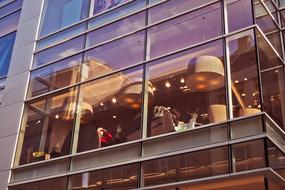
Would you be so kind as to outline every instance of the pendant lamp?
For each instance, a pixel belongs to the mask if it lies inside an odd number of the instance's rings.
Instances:
[[[143,83],[142,79],[136,78],[137,79],[132,79],[131,83],[125,86],[121,91],[118,97],[118,103],[121,105],[130,109],[134,109],[137,110],[141,109],[142,99],[142,95]],[[150,81],[149,83],[148,81],[148,102],[149,106],[152,106],[153,105],[154,97],[153,86]]]
[[[189,61],[188,68],[188,77],[186,78],[186,82],[189,87],[199,92],[203,92],[215,90],[223,87],[224,85],[224,69],[223,64],[219,58],[212,56],[207,55],[203,55],[195,58]]]

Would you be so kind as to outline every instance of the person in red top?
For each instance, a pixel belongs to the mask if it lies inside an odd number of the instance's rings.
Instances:
[[[110,132],[103,128],[99,127],[97,130],[97,132],[99,140],[99,148],[109,145],[111,143],[113,136]]]

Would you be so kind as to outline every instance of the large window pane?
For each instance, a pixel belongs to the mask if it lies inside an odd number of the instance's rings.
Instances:
[[[0,78],[7,75],[11,58],[12,54],[12,52],[16,35],[16,32],[15,32],[0,38]]]
[[[284,90],[285,82],[284,70],[282,67],[281,69],[277,69],[266,72],[262,72],[261,75],[263,92],[264,108],[266,112],[280,127],[284,129],[285,127],[285,122],[284,118],[285,112],[285,88]]]
[[[262,140],[254,140],[256,141],[251,141],[232,145],[233,163],[233,168],[234,172],[238,172],[255,169],[264,168],[265,166],[265,152],[264,141]]]
[[[80,91],[81,95],[80,100],[80,125],[78,147],[79,152],[126,142],[140,138],[141,118],[142,88],[142,67],[136,68],[117,73],[83,85],[81,86]]]
[[[67,182],[67,178],[57,178],[53,179],[46,180],[30,183],[23,184],[10,187],[9,186],[9,190],[52,190],[50,189],[59,190],[66,190]]]
[[[151,58],[157,57],[161,55],[169,53],[173,51],[181,49],[199,42],[204,41],[222,34],[221,17],[221,8],[220,3],[217,3],[190,13],[153,27],[149,30],[150,36],[150,52]]]
[[[229,32],[230,32],[252,25],[253,23],[252,3],[251,0],[226,0],[227,7],[228,21],[228,28]]]
[[[24,134],[20,139],[23,139],[23,142],[20,141],[19,145],[22,145],[21,154],[19,160],[20,165],[38,161],[50,159],[69,154],[70,150],[71,141],[74,115],[76,107],[76,96],[77,90],[71,89],[49,97],[44,97],[26,105],[25,112],[25,116],[23,120],[23,125],[22,125]]]
[[[84,47],[84,42],[85,36],[81,36],[79,37],[69,41],[65,42],[64,43],[40,52],[35,55],[34,60],[33,67],[36,67],[50,62],[59,59],[69,56],[83,49]]]
[[[139,13],[121,20],[114,23],[98,29],[92,32],[87,35],[87,46],[93,46],[109,40],[113,38],[128,34],[128,33],[141,29],[145,26],[145,22],[146,18],[145,16],[145,12],[141,12]]]
[[[149,75],[150,83],[153,87],[154,94],[149,94],[148,101],[149,108],[148,121],[149,128],[148,133],[150,136],[157,135],[174,131],[179,131],[182,129],[189,129],[200,126],[205,124],[218,122],[226,120],[227,116],[227,112],[225,100],[225,79],[223,59],[223,46],[221,41],[216,41],[209,44],[205,45],[171,56],[165,58],[151,63],[149,66]]]
[[[54,90],[59,89],[66,86],[74,84],[80,80],[79,77],[79,66],[82,61],[82,54],[80,54],[75,56],[65,59],[64,60],[40,69],[36,70],[31,73],[31,76],[29,86],[29,97],[37,96]]]
[[[40,36],[43,36],[70,25],[75,23],[87,17],[89,13],[89,0],[46,0],[45,3],[43,13],[42,22],[40,28]]]
[[[17,29],[18,24],[20,16],[20,11],[18,11],[8,16],[1,19],[0,20],[0,36],[2,36],[14,31]]]
[[[228,150],[226,146],[217,148],[199,151],[181,155],[175,156],[159,159],[148,161],[142,163],[143,172],[144,186],[157,185],[161,184],[181,181],[186,180],[201,178],[225,174],[229,172],[228,159]]]
[[[152,24],[179,14],[184,12],[195,8],[207,3],[211,2],[213,0],[198,0],[200,1],[194,0],[179,0],[179,3],[177,3],[177,0],[170,0],[165,2],[160,5],[154,7],[149,10],[149,24]],[[151,0],[150,3],[153,3],[154,1],[155,0]]]
[[[74,189],[107,190],[116,190],[137,189],[138,187],[138,174],[139,170],[138,168],[138,164],[130,164],[132,165],[127,165],[118,167],[110,168],[101,170],[74,175],[70,177],[69,189],[76,190]]]
[[[144,60],[144,55],[145,47],[144,43],[145,36],[143,31],[138,33],[134,34],[112,42],[93,49],[85,53],[85,59],[83,69],[86,74],[87,78],[98,77],[115,71],[141,62]]]
[[[231,81],[232,85],[233,109],[233,113],[234,117],[243,116],[253,114],[260,112],[261,105],[260,96],[258,77],[258,70],[255,41],[253,30],[250,30],[231,37],[228,40],[228,42],[230,53]]]

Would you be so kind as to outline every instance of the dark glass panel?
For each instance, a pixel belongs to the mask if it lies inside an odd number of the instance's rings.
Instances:
[[[229,32],[230,32],[252,25],[253,23],[252,3],[251,0],[226,0],[227,7],[228,23],[228,28]]]
[[[281,26],[284,27],[285,27],[285,9],[281,11],[280,10],[280,14]]]
[[[221,7],[220,3],[217,3],[206,7],[187,14],[176,18],[172,20],[162,23],[153,27],[149,29],[150,37],[150,57],[152,58],[160,56],[189,46],[209,39],[218,36],[222,34],[221,13]]]
[[[262,176],[256,176],[248,177],[250,176],[246,177],[240,178],[233,179],[235,178],[224,179],[220,181],[214,182],[205,182],[195,185],[182,185],[177,189],[174,190],[251,190],[255,189],[262,190],[266,190],[265,188],[265,184],[264,177]]]
[[[56,31],[65,27],[73,24],[83,19],[88,17],[89,9],[89,0],[59,0],[61,1],[55,0],[47,0],[45,2],[42,19],[40,29],[40,36],[43,36]]]
[[[63,60],[56,63],[39,69],[32,72],[31,75],[29,86],[29,97],[33,97],[36,96],[64,87],[74,84],[80,80],[79,77],[79,70],[80,64],[82,61],[82,54],[78,54],[80,55],[73,56]]]
[[[20,165],[38,161],[50,159],[69,154],[70,152],[71,141],[73,124],[74,115],[76,107],[76,101],[77,89],[69,89],[52,96],[40,98],[33,103],[26,104],[25,112],[25,116],[23,120],[23,136],[19,139],[23,140],[18,143],[22,146],[19,164]]]
[[[138,188],[138,164],[132,164],[130,165],[126,165],[118,167],[111,168],[95,171],[80,174],[71,176],[69,185],[70,189],[74,189],[103,190],[119,190],[134,189]]]
[[[132,69],[120,72],[114,74],[88,83],[81,86],[80,90],[81,96],[80,108],[80,113],[81,120],[79,133],[78,148],[79,152],[126,142],[138,139],[140,138],[141,118],[142,88],[142,67],[138,67]]]
[[[259,85],[258,78],[258,69],[256,51],[254,32],[253,30],[250,30],[231,37],[227,39],[229,47],[230,55],[231,79],[232,86],[233,108],[233,113],[234,117],[238,117],[243,116],[254,114],[260,112],[261,106]]]
[[[226,146],[217,148],[200,151],[185,154],[176,156],[147,161],[142,163],[143,172],[144,186],[158,185],[161,184],[181,181],[186,180],[201,178],[225,174],[229,173],[228,156],[228,150]]]
[[[14,43],[16,35],[16,32],[10,34],[0,38],[0,78],[7,75],[9,67],[12,54]]]
[[[232,145],[233,163],[233,171],[235,172],[239,172],[249,170],[262,168],[266,167],[265,158],[265,152],[264,141],[262,140],[256,140],[254,141],[250,141],[242,143]]]
[[[281,42],[280,33],[278,30],[277,32],[268,34],[266,36],[279,55],[282,56],[282,46]]]
[[[9,190],[52,190],[50,189],[59,190],[66,190],[67,182],[67,178],[55,178],[53,179],[45,180],[36,182],[23,184],[10,187],[9,186]]]
[[[285,166],[285,154],[271,142],[272,141],[267,140],[267,152],[268,156],[269,166],[270,167],[273,169],[283,177],[285,176],[284,174]]]
[[[225,100],[225,95],[223,53],[223,45],[221,41],[216,41],[208,44],[160,59],[149,64],[149,84],[153,87],[154,94],[148,97],[149,102],[148,115],[148,135],[151,136],[194,128],[205,124],[219,122],[226,120],[227,116],[227,112]]]
[[[145,37],[144,32],[139,32],[115,41],[109,43],[95,48],[86,52],[84,61],[83,70],[86,74],[87,78],[98,77],[132,65],[140,63],[144,60],[144,55],[145,47],[144,43],[145,41]]]
[[[256,34],[258,50],[260,66],[261,70],[262,70],[274,67],[279,65],[283,65],[280,58],[279,58],[277,53],[273,49],[268,40],[269,39],[264,38],[264,36],[257,30],[256,29]]]
[[[285,114],[285,89],[284,91],[285,81],[284,70],[285,69],[281,68],[279,69],[275,69],[270,71],[264,72],[261,73],[262,86],[263,90],[264,111],[282,128],[284,129],[285,127],[285,122],[284,118]]]

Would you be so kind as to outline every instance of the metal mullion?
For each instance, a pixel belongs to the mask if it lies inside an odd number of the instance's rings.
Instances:
[[[257,34],[256,30],[258,29],[254,29],[253,33],[254,31],[255,47],[256,60],[257,64],[256,62],[257,72],[257,76],[259,91],[260,104],[261,106],[260,110],[263,111],[264,111],[264,107],[263,90],[262,85],[261,70],[260,61],[260,57],[259,50],[260,52],[259,43],[257,38]]]
[[[226,92],[227,93],[226,95],[227,101],[226,101],[228,105],[228,111],[227,109],[228,115],[228,119],[232,119],[234,118],[233,113],[233,103],[232,86],[231,68],[230,54],[229,43],[228,38],[227,38],[223,40],[224,50],[225,56],[224,54],[225,60],[225,70]]]
[[[81,114],[79,111],[79,106],[82,100],[82,95],[80,85],[78,85],[74,87],[77,91],[76,104],[76,106],[74,116],[74,122],[73,126],[72,137],[71,141],[72,141],[71,147],[71,151],[70,154],[73,155],[77,152],[78,143],[79,133],[80,128]],[[83,67],[84,61],[84,54],[82,54],[81,61],[77,75],[80,79],[79,81],[83,81],[82,78]],[[87,38],[85,35],[84,44],[83,46],[85,47],[87,42]]]
[[[147,138],[148,124],[148,94],[149,73],[149,69],[147,64],[144,64],[143,67],[143,97],[142,114],[141,135],[141,139],[143,139]],[[150,39],[149,30],[145,28],[145,35],[144,46],[145,50],[144,55],[144,60],[149,62],[150,58]],[[142,162],[139,162],[138,167],[139,167],[138,178],[138,187],[144,187],[144,170]],[[149,22],[149,9],[147,9],[145,13],[145,26],[148,26]],[[140,157],[144,157],[144,149],[143,142],[141,142],[140,145]],[[147,7],[149,4],[149,0],[147,0]]]
[[[231,82],[231,78],[230,59],[230,53],[228,41],[228,38],[224,38],[222,41],[223,45],[223,50],[224,56],[223,54],[225,66],[225,76],[226,76],[224,80],[225,80],[226,88],[225,86],[226,95],[227,113],[227,118],[232,120],[233,116],[232,97]],[[223,26],[224,34],[228,34],[229,30],[228,25],[228,19],[227,6],[226,1],[223,1],[223,5],[222,8],[223,12],[222,16],[223,20]]]

